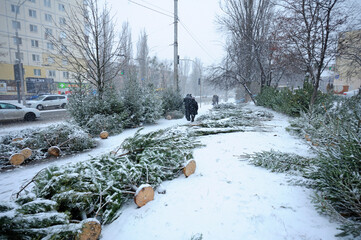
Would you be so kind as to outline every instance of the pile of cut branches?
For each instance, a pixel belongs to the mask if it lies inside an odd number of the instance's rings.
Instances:
[[[31,155],[25,159],[24,163],[29,163],[27,162],[42,160],[50,157],[48,151],[50,147],[55,147],[60,150],[60,155],[67,155],[82,151],[96,147],[96,143],[89,134],[76,125],[66,124],[58,124],[41,128],[27,129],[18,132],[14,132],[0,137],[0,169],[11,167],[9,160],[12,155],[20,152],[24,149],[31,149]]]
[[[205,114],[197,118],[198,125],[197,123],[192,130],[194,134],[198,136],[203,135],[207,135],[221,133],[226,133],[235,132],[246,131],[250,128],[263,125],[260,122],[270,120],[273,118],[273,114],[266,111],[259,111],[261,110],[254,111],[245,108],[241,105],[229,104],[220,104],[213,107],[209,114]]]
[[[79,231],[79,225],[72,225],[73,222],[78,223],[90,218],[95,218],[103,224],[112,222],[120,213],[119,208],[136,194],[133,187],[148,184],[155,188],[163,181],[176,178],[181,174],[185,163],[193,157],[192,152],[195,147],[201,146],[199,142],[189,135],[183,126],[178,128],[167,129],[142,135],[139,130],[134,137],[126,139],[117,151],[74,164],[58,167],[53,166],[42,170],[32,179],[33,187],[29,190],[25,188],[18,194],[20,198],[15,202],[7,203],[8,207],[0,207],[0,236],[14,237],[18,239],[26,239],[22,236],[28,235],[37,238],[58,239],[59,236],[66,237],[76,237]],[[20,211],[25,205],[34,205],[36,210],[29,212]],[[35,213],[43,217],[40,219],[31,217]],[[55,235],[52,231],[55,227],[57,230]],[[22,202],[19,199],[28,199]],[[41,207],[44,202],[45,206]]]

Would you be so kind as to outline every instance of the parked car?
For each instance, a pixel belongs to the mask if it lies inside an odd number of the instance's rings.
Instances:
[[[33,121],[40,117],[40,113],[37,109],[29,108],[19,104],[15,103],[0,102],[0,120],[20,120]]]
[[[359,89],[354,89],[356,90],[347,91],[349,92],[344,92],[343,95],[347,97],[351,97],[356,95],[359,94]]]
[[[33,100],[27,101],[27,106],[33,108],[37,108],[38,110],[42,110],[46,108],[54,108],[58,107],[65,108],[66,104],[68,103],[68,99],[66,95],[42,95],[37,98]]]

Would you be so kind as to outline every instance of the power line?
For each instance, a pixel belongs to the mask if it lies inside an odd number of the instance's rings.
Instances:
[[[180,22],[182,26],[190,36],[197,44],[208,56],[214,60],[217,60],[212,56],[210,55],[208,51],[204,48],[200,42],[200,41],[197,40],[190,31],[185,25],[182,21],[179,20],[179,22]]]
[[[138,3],[131,0],[127,0],[132,3],[140,6],[150,10],[166,16],[169,17],[173,18],[173,16],[162,12],[155,9],[151,8],[139,3]]]
[[[144,0],[140,0],[143,2],[148,4],[149,5],[159,9],[164,12],[166,12],[172,15],[174,14],[174,13],[164,9],[160,7],[148,2]]]

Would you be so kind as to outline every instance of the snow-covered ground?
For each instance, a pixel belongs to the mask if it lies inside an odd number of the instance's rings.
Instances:
[[[213,135],[200,137],[201,142],[207,146],[195,150],[194,157],[197,164],[196,173],[187,178],[181,176],[171,181],[164,182],[161,188],[167,192],[163,194],[156,193],[154,200],[141,208],[137,208],[135,204],[131,202],[123,207],[121,216],[111,224],[104,227],[101,238],[103,240],[125,239],[129,240],[148,239],[167,240],[171,239],[180,240],[201,239],[208,240],[231,239],[244,240],[265,239],[270,240],[291,239],[324,240],[335,239],[334,235],[338,233],[337,224],[332,222],[326,217],[318,214],[311,202],[312,191],[303,187],[289,185],[287,181],[291,178],[285,174],[272,173],[267,170],[249,164],[243,155],[271,149],[307,156],[311,154],[306,142],[290,135],[284,130],[288,123],[288,117],[274,112],[274,120],[264,123],[268,126],[267,131],[242,132]],[[99,140],[99,147],[88,152],[64,158],[26,166],[0,173],[0,200],[9,200],[12,194],[16,193],[23,184],[27,182],[40,170],[50,164],[55,164],[59,165],[88,159],[89,155],[96,156],[113,150],[120,145],[125,138],[133,135],[137,129],[127,129],[122,134],[110,137],[105,140]],[[146,126],[142,132],[149,132],[179,124],[187,124],[185,118],[178,120],[161,120],[156,124]],[[206,113],[211,106],[203,104],[199,114]],[[247,108],[258,108],[250,103]]]

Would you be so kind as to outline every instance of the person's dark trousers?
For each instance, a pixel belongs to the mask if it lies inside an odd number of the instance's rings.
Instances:
[[[190,118],[190,112],[186,110],[185,114],[187,121],[188,121],[192,120]]]
[[[191,114],[191,122],[194,122],[195,115]]]

